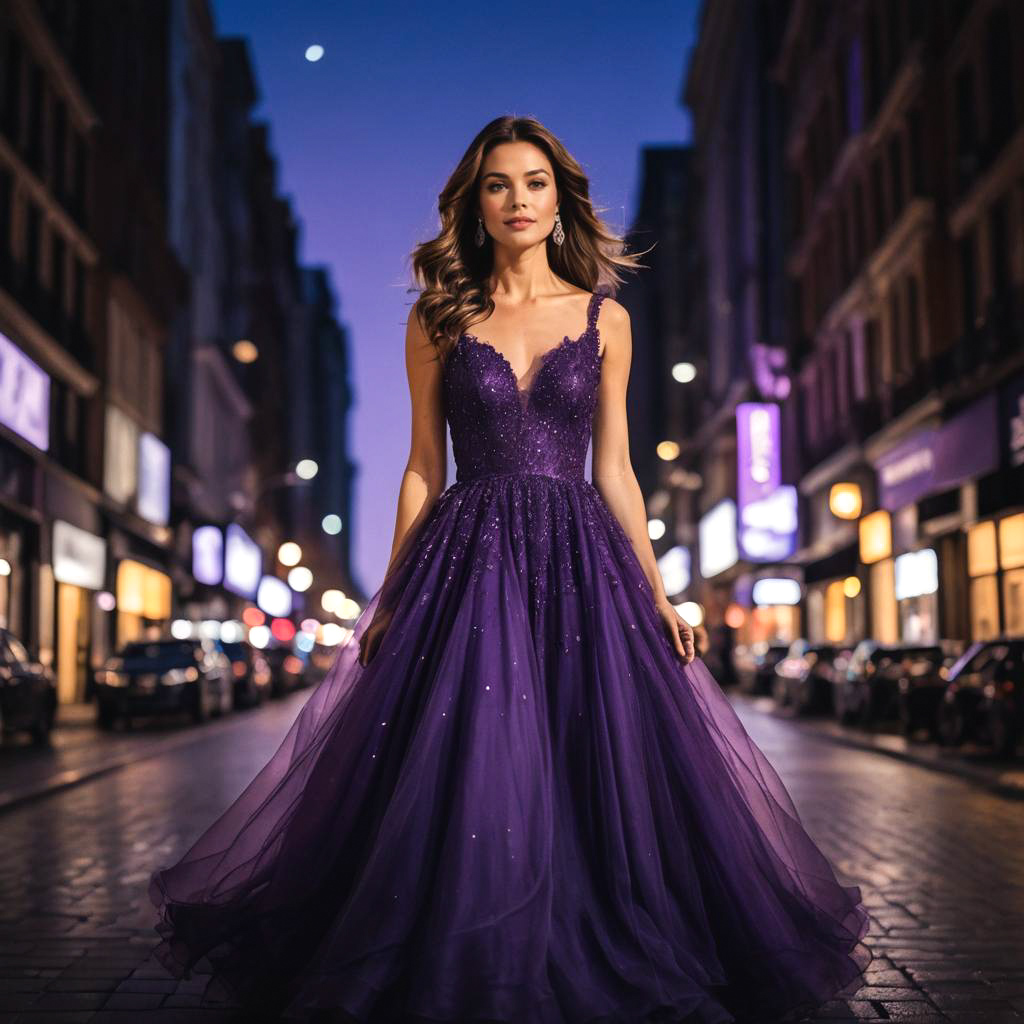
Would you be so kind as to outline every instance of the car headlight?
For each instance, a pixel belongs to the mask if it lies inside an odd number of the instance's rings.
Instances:
[[[110,669],[106,669],[97,671],[96,676],[97,682],[105,685],[121,687],[126,686],[128,682],[128,678],[120,673]]]
[[[185,668],[178,668],[172,669],[164,673],[161,677],[161,683],[165,685],[177,685],[194,681],[198,678],[199,672],[193,665]]]

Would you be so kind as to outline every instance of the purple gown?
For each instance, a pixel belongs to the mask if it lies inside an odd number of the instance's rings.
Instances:
[[[591,296],[585,333],[552,346],[526,389],[498,350],[466,333],[443,367],[443,398],[458,468],[456,480],[401,546],[393,571],[368,603],[325,679],[312,693],[281,745],[244,792],[174,865],[154,872],[148,891],[159,912],[157,957],[178,977],[213,969],[206,991],[302,1020],[316,1008],[334,1009],[337,1020],[534,1024],[767,1021],[794,1018],[858,988],[872,955],[863,941],[869,922],[859,887],[842,885],[805,829],[784,786],[700,660],[683,666],[653,605],[653,593],[623,529],[583,472],[601,371],[598,316],[602,295]],[[394,609],[391,623],[369,666],[358,663],[359,640],[380,605]]]

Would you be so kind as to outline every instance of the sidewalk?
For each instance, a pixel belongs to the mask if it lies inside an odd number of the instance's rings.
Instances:
[[[49,747],[34,747],[27,737],[6,738],[0,746],[0,814],[10,809],[135,763],[205,740],[220,733],[244,727],[255,709],[242,710],[200,725],[174,718],[142,720],[129,731],[103,731],[95,724],[95,705],[80,703],[59,705]]]
[[[1024,800],[1024,760],[997,759],[982,749],[968,746],[958,749],[945,749],[934,743],[908,740],[899,734],[875,732],[844,726],[827,717],[800,717],[777,709],[771,697],[753,696],[731,690],[726,692],[730,701],[764,714],[790,722],[794,727],[815,738],[864,750],[869,750],[932,770],[957,775],[1003,796]]]

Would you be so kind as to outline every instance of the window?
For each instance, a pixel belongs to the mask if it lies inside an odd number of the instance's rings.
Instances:
[[[66,254],[67,248],[63,237],[55,233],[52,237],[50,293],[51,291],[53,312],[59,319],[63,320],[66,308],[65,294],[66,286]]]
[[[42,160],[43,136],[44,78],[42,67],[33,63],[30,74],[27,153],[28,162],[37,170],[41,170]]]
[[[52,122],[52,141],[51,150],[53,190],[58,199],[63,201],[67,183],[67,108],[63,101],[59,100],[54,103]]]
[[[883,58],[881,32],[881,28],[877,5],[873,5],[870,10],[868,21],[868,53],[867,51],[870,102],[870,110],[872,114],[876,113],[881,105],[884,85],[883,80]]]
[[[840,239],[839,239],[842,277],[843,285],[848,283],[853,273],[853,260],[851,254],[851,238],[849,201],[841,203],[839,216]]]
[[[989,155],[994,156],[1010,136],[1015,122],[1014,106],[1013,55],[1013,37],[1008,8],[1004,2],[989,13],[986,26],[986,66],[988,81],[989,144]]]
[[[923,113],[921,107],[915,107],[910,112],[908,119],[908,139],[910,162],[911,188],[914,195],[922,196],[927,193],[925,170],[923,126]]]
[[[866,322],[865,335],[865,343],[866,369],[869,392],[873,397],[881,394],[884,376],[882,356],[881,337],[877,319],[872,319]]]
[[[71,309],[72,317],[77,327],[84,329],[86,316],[86,274],[84,262],[76,254],[74,262],[73,291]]]
[[[904,369],[903,348],[904,330],[902,316],[902,306],[898,287],[893,286],[889,296],[889,311],[892,363],[895,376],[901,376]]]
[[[881,159],[877,157],[873,160],[871,172],[872,178],[872,190],[874,221],[875,241],[876,246],[880,244],[885,234],[887,227],[883,172]]]
[[[11,244],[12,205],[13,201],[13,176],[7,168],[0,166],[0,269],[5,269],[9,264],[12,250]]]
[[[88,165],[88,149],[85,139],[76,132],[73,137],[73,156],[74,160],[73,173],[73,185],[69,206],[75,216],[83,223],[85,218]]]
[[[884,4],[884,8],[887,16],[887,60],[888,73],[890,81],[898,69],[904,49],[903,14],[906,0],[891,1]]]
[[[845,89],[847,131],[850,136],[860,133],[863,129],[864,116],[863,103],[863,67],[862,40],[856,35],[850,42],[847,54]]]
[[[913,369],[924,352],[923,339],[920,335],[919,292],[917,277],[913,273],[908,275],[906,284],[907,292],[907,351],[909,368]]]
[[[25,265],[27,273],[27,280],[30,286],[38,285],[39,280],[42,221],[41,211],[37,205],[29,201],[27,206],[25,258]]]
[[[855,263],[858,268],[865,259],[867,254],[867,247],[865,227],[866,208],[864,198],[864,188],[860,180],[855,183],[853,192],[854,202],[854,209],[852,218],[855,252]]]
[[[993,280],[993,289],[996,294],[1002,294],[1009,290],[1010,282],[1010,272],[1009,265],[1010,257],[1007,222],[1009,197],[1005,195],[992,207],[990,218],[990,245]]]
[[[969,334],[974,330],[977,320],[977,290],[976,267],[973,233],[969,233],[960,240],[959,251],[961,289],[961,322],[964,333]]]
[[[888,149],[889,165],[891,188],[891,208],[893,219],[897,217],[902,209],[904,204],[903,161],[902,146],[903,142],[901,134],[897,133],[890,141]]]
[[[963,190],[972,182],[976,172],[977,147],[976,124],[977,113],[975,95],[973,66],[966,65],[957,73],[955,82],[957,183],[959,188]]]
[[[4,132],[16,146],[20,140],[21,123],[22,77],[24,64],[22,47],[19,38],[10,32],[6,38],[6,47],[5,60],[0,65],[6,64],[3,82],[3,116]]]

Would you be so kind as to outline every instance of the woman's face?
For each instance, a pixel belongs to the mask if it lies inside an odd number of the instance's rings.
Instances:
[[[525,140],[497,144],[488,154],[481,169],[479,202],[485,230],[497,243],[514,248],[523,248],[540,243],[552,232],[558,203],[551,164],[542,150]],[[521,223],[513,222],[520,217]]]

